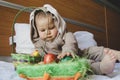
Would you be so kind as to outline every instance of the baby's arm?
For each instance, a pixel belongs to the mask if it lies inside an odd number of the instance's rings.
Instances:
[[[74,33],[69,32],[67,33],[66,34],[64,38],[66,39],[64,39],[65,43],[62,48],[62,53],[58,55],[58,57],[59,59],[64,57],[65,56],[70,56],[70,54],[73,58],[74,56],[78,51],[78,48],[76,40],[73,34]]]

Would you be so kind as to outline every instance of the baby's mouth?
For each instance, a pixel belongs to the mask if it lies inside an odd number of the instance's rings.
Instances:
[[[52,36],[47,36],[46,39],[48,41],[52,39]]]
[[[45,38],[52,38],[52,36],[48,36]]]

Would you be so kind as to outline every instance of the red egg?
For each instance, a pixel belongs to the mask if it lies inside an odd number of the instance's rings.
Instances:
[[[44,60],[44,64],[46,64],[50,63],[55,62],[56,58],[56,55],[55,55],[51,53],[47,53],[46,55],[45,53]]]

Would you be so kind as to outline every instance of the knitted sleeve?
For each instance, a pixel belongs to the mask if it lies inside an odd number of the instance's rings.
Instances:
[[[62,52],[64,53],[65,52],[70,52],[76,54],[78,51],[77,41],[76,40],[73,34],[74,33],[69,32],[67,34],[66,32],[64,39],[65,43],[62,48]]]

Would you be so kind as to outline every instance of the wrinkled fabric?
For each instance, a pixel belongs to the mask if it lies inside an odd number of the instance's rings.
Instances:
[[[85,56],[87,55],[87,58],[90,59],[91,59],[95,61],[101,61],[102,60],[104,56],[103,52],[104,48],[103,46],[92,46],[88,48],[83,51],[84,54],[82,55]]]
[[[54,55],[58,55],[58,54],[66,52],[70,52],[74,54],[78,52],[78,49],[76,41],[72,33],[71,32],[67,32],[64,36],[65,39],[63,40],[64,39],[60,38],[60,36],[57,38],[52,42],[46,42],[40,39],[40,40],[35,43],[34,43],[37,50],[43,55],[45,54],[42,48],[43,47],[46,52],[56,54]]]
[[[11,63],[6,62],[2,61],[0,61],[0,80],[26,80],[24,79],[19,77],[18,73],[15,71],[15,68],[13,64]]]
[[[91,33],[87,31],[78,31],[74,32],[74,35],[77,41],[79,49],[82,50],[83,50],[92,46],[97,46],[97,43],[94,38],[94,34]]]
[[[101,70],[103,68],[108,66],[105,66],[101,68],[100,67],[100,61],[103,59],[104,55],[104,51],[103,53],[104,47],[102,46],[97,47],[99,46],[92,46],[84,50],[82,56],[88,57],[87,58],[88,60],[92,60],[93,61],[88,63],[91,65],[91,68],[95,74],[103,74]]]

